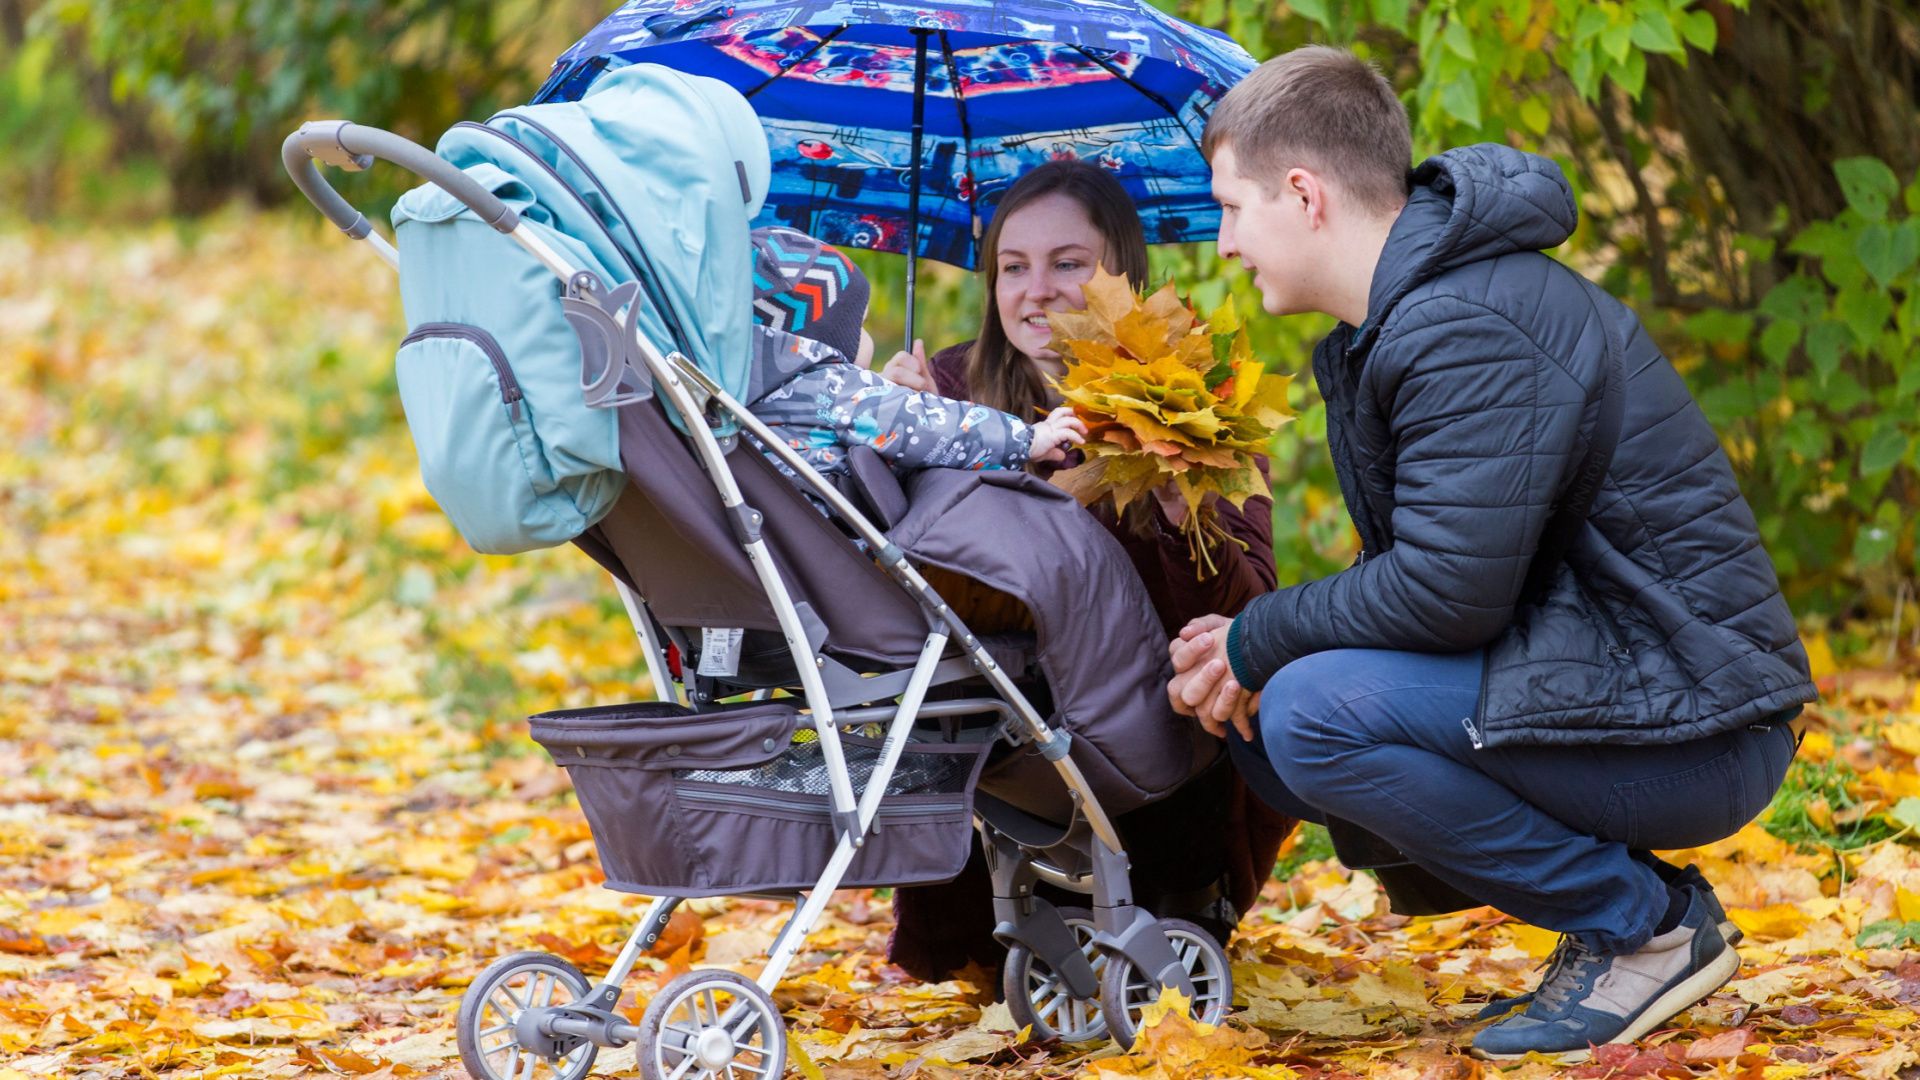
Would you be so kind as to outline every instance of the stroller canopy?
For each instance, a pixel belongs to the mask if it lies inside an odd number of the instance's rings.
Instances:
[[[743,97],[723,82],[641,63],[606,75],[578,100],[526,106],[496,114],[486,125],[458,124],[444,135],[435,149],[524,214],[585,246],[602,265],[638,280],[642,288],[637,324],[661,352],[680,350],[736,398],[746,393],[750,365],[751,291],[749,223],[766,201],[771,163],[761,124]],[[469,210],[431,184],[407,195],[396,208],[393,218],[433,221]]]

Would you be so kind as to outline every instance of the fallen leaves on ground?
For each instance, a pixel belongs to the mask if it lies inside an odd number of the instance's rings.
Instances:
[[[634,925],[643,901],[602,889],[592,843],[563,775],[529,744],[521,717],[542,708],[631,700],[649,693],[624,611],[588,561],[567,549],[502,560],[465,552],[420,485],[388,374],[399,317],[390,276],[335,233],[274,217],[231,217],[200,226],[60,236],[48,230],[0,232],[0,616],[0,1077],[459,1076],[452,1020],[461,989],[492,959],[521,949],[549,949],[598,976]],[[1663,1031],[1569,1071],[1531,1060],[1497,1070],[1464,1056],[1482,1002],[1530,987],[1554,937],[1484,909],[1417,921],[1391,915],[1371,877],[1313,860],[1273,884],[1232,945],[1239,1009],[1221,1026],[1195,1024],[1175,1005],[1148,1023],[1137,1052],[1027,1043],[982,976],[921,985],[884,963],[889,904],[873,891],[843,894],[780,989],[800,1075],[823,1078],[1059,1075],[1474,1078],[1485,1076],[1912,1076],[1920,1060],[1920,858],[1910,828],[1920,817],[1920,700],[1911,663],[1821,672],[1826,699],[1772,824],[1676,857],[1700,863],[1748,936],[1739,978]],[[706,963],[755,972],[787,909],[758,900],[691,903],[628,981],[627,1014],[675,974]],[[625,1053],[602,1055],[601,1073],[629,1071]]]

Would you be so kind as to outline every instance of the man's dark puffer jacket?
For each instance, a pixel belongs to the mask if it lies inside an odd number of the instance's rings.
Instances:
[[[1328,439],[1345,499],[1363,542],[1362,561],[1340,573],[1260,597],[1235,621],[1227,645],[1237,679],[1257,688],[1293,658],[1339,647],[1451,652],[1486,646],[1481,705],[1469,731],[1480,744],[1668,743],[1701,738],[1759,721],[1815,697],[1804,648],[1729,462],[1685,385],[1630,311],[1540,251],[1563,244],[1577,223],[1573,198],[1559,167],[1543,158],[1494,144],[1449,150],[1416,169],[1411,199],[1393,226],[1372,282],[1365,326],[1339,326],[1314,352],[1315,377],[1328,404]],[[1609,333],[1623,360],[1624,414],[1612,465],[1545,592],[1527,597],[1523,584],[1554,505],[1587,453],[1604,386]]]

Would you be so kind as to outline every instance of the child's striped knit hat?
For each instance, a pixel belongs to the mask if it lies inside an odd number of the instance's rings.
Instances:
[[[859,269],[838,249],[798,231],[783,227],[762,227],[751,232],[754,249],[754,311],[756,323],[822,342],[851,360],[857,355],[869,298],[869,284]]]

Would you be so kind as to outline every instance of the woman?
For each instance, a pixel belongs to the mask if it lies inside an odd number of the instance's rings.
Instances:
[[[1025,418],[1043,415],[1060,401],[1048,381],[1064,374],[1066,365],[1050,344],[1049,312],[1084,309],[1083,287],[1098,266],[1126,277],[1137,290],[1149,280],[1146,244],[1137,212],[1123,187],[1102,168],[1078,161],[1056,161],[1031,170],[1004,195],[984,239],[986,304],[978,337],[926,357],[922,343],[893,357],[881,374],[902,385],[981,403]],[[1255,899],[1293,822],[1250,797],[1241,781],[1206,774],[1173,796],[1119,818],[1134,864],[1133,880],[1142,902],[1157,913],[1194,919],[1224,938]],[[1127,551],[1170,638],[1193,618],[1216,612],[1234,612],[1275,586],[1269,498],[1250,498],[1241,510],[1222,500],[1214,506],[1220,525],[1240,543],[1224,542],[1211,551],[1212,573],[1197,565],[1179,528],[1187,507],[1170,483],[1151,502],[1121,518],[1103,503],[1092,510]],[[966,872],[952,884],[896,892],[896,931],[889,957],[918,978],[941,979],[971,960],[993,969],[1004,952],[992,938],[985,866],[978,854]],[[1225,863],[1226,879],[1193,880],[1192,867]],[[1199,846],[1220,843],[1217,860],[1200,854]]]
[[[1055,161],[1023,175],[1001,201],[983,242],[987,303],[977,339],[945,348],[928,360],[919,341],[914,353],[898,352],[881,373],[895,383],[983,404],[1025,418],[1043,415],[1060,401],[1047,382],[1064,374],[1066,364],[1051,346],[1047,312],[1084,309],[1083,287],[1098,265],[1128,278],[1137,290],[1149,280],[1146,244],[1137,212],[1123,187],[1101,167],[1078,161]],[[1215,506],[1221,526],[1241,544],[1226,543],[1210,553],[1218,571],[1203,576],[1178,528],[1187,510],[1171,483],[1155,492],[1155,505],[1123,523],[1096,509],[1134,560],[1170,638],[1193,617],[1235,610],[1275,586],[1271,536],[1271,500],[1251,498],[1241,511],[1223,501]]]

